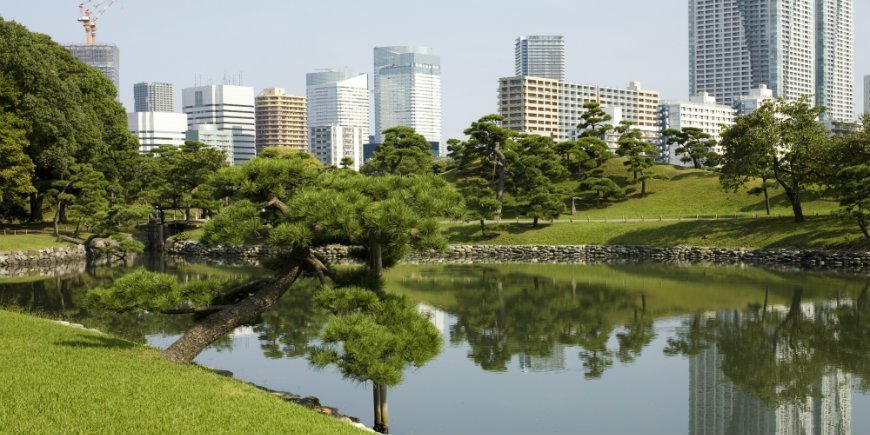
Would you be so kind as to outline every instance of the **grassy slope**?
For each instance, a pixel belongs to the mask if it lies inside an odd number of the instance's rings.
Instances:
[[[534,230],[530,224],[512,224],[490,225],[488,236],[482,238],[479,226],[471,224],[446,226],[445,231],[451,244],[498,244],[502,245],[543,244],[561,245],[575,244],[675,246],[682,245],[720,247],[773,248],[810,248],[829,249],[833,248],[870,249],[870,244],[862,238],[856,226],[830,217],[809,218],[804,224],[795,224],[791,218],[771,218],[707,221],[612,223],[584,222],[545,224]]]
[[[668,165],[656,165],[654,172],[665,179],[650,179],[647,187],[648,193],[646,197],[639,197],[640,185],[632,183],[630,174],[623,165],[623,158],[609,160],[603,167],[599,176],[609,177],[627,190],[628,197],[624,200],[597,207],[590,201],[578,201],[578,218],[642,218],[671,218],[738,214],[744,216],[763,215],[765,211],[763,197],[746,193],[747,189],[759,185],[754,183],[735,193],[724,191],[719,183],[718,174],[712,172]],[[806,215],[827,214],[838,207],[835,202],[808,195],[804,197],[804,211]],[[771,190],[773,215],[786,216],[793,213],[782,189]],[[568,193],[580,196],[579,181],[568,181],[561,184]],[[522,217],[522,212],[514,208],[509,198],[504,218]]]
[[[53,235],[43,234],[30,234],[26,235],[0,235],[0,252],[4,252],[19,251],[55,247],[64,247],[69,245],[67,243],[57,242]]]
[[[0,354],[0,397],[6,398],[0,410],[0,429],[13,433],[235,433],[351,434],[359,431],[338,421],[288,403],[248,385],[216,375],[199,367],[174,365],[161,359],[155,350],[110,337],[61,326],[46,320],[0,310],[0,344],[4,350]]]

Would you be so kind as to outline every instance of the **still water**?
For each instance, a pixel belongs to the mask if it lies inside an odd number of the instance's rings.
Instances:
[[[422,368],[406,372],[403,384],[390,390],[391,432],[399,434],[851,434],[870,434],[870,312],[869,277],[830,273],[768,270],[755,268],[632,264],[606,265],[401,266],[389,271],[387,289],[411,298],[441,331],[445,343],[441,355]],[[310,308],[315,285],[303,282],[254,325],[242,327],[204,352],[196,361],[204,365],[231,371],[238,378],[274,389],[319,397],[322,402],[371,425],[371,386],[344,380],[334,369],[313,370],[305,358],[306,348],[315,343],[326,318]],[[138,341],[165,348],[192,323],[189,317],[90,313],[83,305],[85,289],[107,283],[132,269],[103,268],[51,277],[0,278],[0,305],[52,313]],[[192,280],[214,277],[240,278],[266,274],[262,269],[150,261],[143,265]]]

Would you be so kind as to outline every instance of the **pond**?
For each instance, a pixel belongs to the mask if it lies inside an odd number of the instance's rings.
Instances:
[[[870,298],[867,277],[835,273],[776,270],[731,266],[687,266],[644,264],[603,265],[400,266],[388,271],[387,290],[410,297],[443,334],[443,353],[421,369],[406,371],[404,383],[390,390],[391,433],[401,434],[629,434],[754,434],[845,434],[870,433]],[[314,370],[305,358],[306,348],[314,343],[327,318],[311,309],[314,283],[303,283],[290,292],[256,324],[240,328],[199,355],[197,363],[233,372],[237,378],[273,389],[320,397],[321,401],[372,426],[371,386],[344,380],[334,369]],[[165,348],[194,322],[190,317],[91,313],[82,305],[87,288],[108,283],[132,268],[100,268],[64,276],[0,279],[0,304],[59,315],[137,341]],[[241,278],[266,274],[263,269],[152,261],[142,264],[192,280],[218,276]]]

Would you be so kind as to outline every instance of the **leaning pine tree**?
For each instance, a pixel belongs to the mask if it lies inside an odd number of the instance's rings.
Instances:
[[[393,266],[413,249],[443,248],[445,241],[439,232],[438,220],[461,213],[462,199],[448,183],[434,176],[394,176],[368,177],[349,171],[326,171],[304,154],[273,154],[269,158],[259,158],[240,166],[221,169],[210,185],[214,195],[227,198],[230,204],[206,225],[203,241],[214,243],[237,244],[256,241],[268,244],[278,254],[267,263],[275,274],[269,278],[233,286],[217,282],[180,283],[165,275],[137,271],[136,279],[119,279],[112,288],[92,290],[88,298],[94,306],[117,311],[143,310],[174,314],[199,313],[205,317],[162,353],[163,357],[176,363],[189,363],[210,344],[240,326],[252,322],[287,293],[302,275],[314,276],[329,291],[320,300],[336,300],[335,294],[349,293],[340,307],[324,306],[338,319],[329,321],[323,343],[342,342],[344,351],[350,354],[360,339],[358,335],[346,337],[341,332],[353,331],[370,333],[360,342],[367,343],[387,327],[396,336],[385,342],[378,341],[377,351],[383,355],[399,355],[385,363],[378,358],[361,358],[358,353],[345,357],[324,349],[311,355],[318,364],[337,364],[351,378],[372,381],[386,400],[385,387],[399,382],[404,365],[421,365],[436,355],[441,341],[431,339],[432,333],[413,321],[401,328],[378,313],[382,309],[409,319],[408,304],[379,290],[384,268]],[[357,246],[365,267],[350,277],[336,271],[316,251],[317,247],[336,243]],[[377,429],[386,433],[386,403],[379,407],[376,399],[376,407],[383,416],[374,423]],[[351,371],[342,365],[349,357],[357,362]],[[372,295],[359,297],[360,286],[371,289]],[[372,310],[372,297],[379,301]]]

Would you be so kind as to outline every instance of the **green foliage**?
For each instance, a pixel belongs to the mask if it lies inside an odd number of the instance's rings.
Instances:
[[[91,289],[88,293],[87,300],[88,306],[98,310],[123,312],[124,311],[162,311],[180,308],[202,307],[209,306],[213,298],[221,293],[218,290],[227,284],[215,281],[191,281],[187,283],[180,283],[176,277],[170,275],[151,272],[141,269],[117,278],[110,288],[99,288]]]
[[[11,114],[0,112],[0,221],[12,221],[27,218],[27,208],[26,199],[29,194],[37,192],[32,179],[35,170],[35,166],[25,151],[29,144],[27,137],[27,126],[23,121]],[[0,76],[0,83],[2,83],[2,76]]]
[[[29,145],[24,151],[35,166],[33,185],[41,195],[51,189],[53,181],[68,179],[72,168],[77,164],[89,164],[112,184],[129,176],[121,171],[136,155],[138,143],[127,129],[126,112],[117,100],[113,83],[95,69],[81,62],[46,36],[30,32],[17,23],[0,19],[0,109],[21,119],[29,126],[26,135]],[[42,211],[38,195],[29,219],[37,221],[41,220]]]
[[[612,121],[612,117],[601,108],[600,102],[596,101],[588,101],[583,104],[584,113],[581,116],[581,120],[577,127],[582,138],[596,138],[603,141],[607,133],[613,129],[613,126],[607,122]]]
[[[494,219],[499,215],[501,208],[501,203],[496,199],[496,195],[490,186],[489,182],[479,177],[473,177],[462,179],[458,185],[459,190],[463,197],[469,213],[467,217],[470,219],[483,221]]]
[[[507,183],[509,162],[507,155],[514,144],[513,139],[517,134],[513,131],[502,126],[505,117],[499,115],[487,115],[472,123],[471,127],[463,132],[470,138],[464,142],[453,140],[448,141],[449,145],[450,156],[457,165],[457,170],[465,177],[476,177],[491,180],[498,201],[502,203]]]
[[[553,220],[558,218],[565,211],[566,207],[563,199],[563,195],[552,191],[549,188],[543,187],[534,192],[530,195],[526,211],[526,215],[534,220],[534,225],[536,227],[539,219],[546,219]]]
[[[868,230],[868,222],[865,213],[870,207],[870,165],[859,165],[848,167],[840,171],[837,175],[836,193],[841,205],[844,207],[844,211],[854,216],[862,232],[866,238],[870,239],[870,230]]]
[[[580,184],[580,188],[583,193],[592,194],[595,198],[595,203],[596,207],[600,205],[601,201],[608,201],[611,199],[622,199],[625,195],[624,190],[612,180],[609,178],[593,178],[584,179]]]
[[[203,236],[201,240],[203,243],[216,245],[223,244],[239,245],[260,240],[265,233],[265,228],[261,218],[261,212],[250,200],[240,200],[225,208],[205,225]]]
[[[299,189],[311,185],[320,175],[323,169],[319,161],[311,154],[292,151],[290,152],[267,147],[258,157],[242,165],[221,168],[217,173],[203,188],[214,198],[229,198],[237,200],[247,199],[253,202],[266,202],[275,197],[285,199],[296,193]]]
[[[723,149],[721,174],[723,187],[737,189],[753,177],[771,177],[783,188],[792,206],[796,222],[804,221],[802,202],[803,194],[826,180],[825,174],[830,173],[831,142],[828,131],[819,120],[823,110],[815,107],[805,98],[795,102],[788,102],[781,100],[766,103],[753,113],[738,117],[735,124],[723,132],[721,145]]]
[[[690,127],[685,127],[680,130],[670,129],[664,131],[663,134],[666,138],[666,143],[670,145],[676,144],[678,145],[674,150],[674,154],[682,156],[680,160],[685,163],[691,162],[694,168],[699,169],[706,167],[714,167],[718,164],[719,158],[714,149],[717,143],[715,139],[700,128]]]
[[[439,354],[441,347],[441,335],[426,317],[417,312],[414,305],[404,297],[392,295],[379,296],[375,293],[366,289],[354,288],[324,289],[314,298],[317,304],[331,313],[321,339],[323,344],[312,349],[310,356],[312,363],[318,366],[334,365],[348,378],[363,382],[370,381],[382,385],[393,386],[402,382],[402,371],[409,366],[420,367]]]
[[[147,190],[144,194],[149,203],[153,204],[160,212],[163,220],[165,210],[195,207],[208,208],[215,205],[201,195],[197,195],[199,187],[203,184],[217,171],[222,167],[226,166],[227,157],[224,151],[193,141],[187,141],[181,146],[162,146],[151,151],[149,159],[144,159],[149,168],[147,175]]]
[[[371,158],[366,163],[361,170],[366,175],[386,175],[431,174],[434,158],[430,149],[430,145],[426,138],[410,127],[399,126],[384,131],[384,142],[375,149]]]
[[[646,195],[647,180],[652,179],[657,177],[652,171],[655,161],[655,157],[657,153],[657,149],[654,145],[644,141],[641,132],[635,128],[631,122],[624,120],[616,130],[620,135],[618,142],[617,154],[622,157],[626,157],[624,164],[633,175],[634,180],[642,182],[641,196]]]

